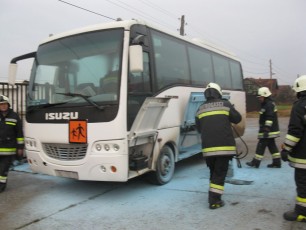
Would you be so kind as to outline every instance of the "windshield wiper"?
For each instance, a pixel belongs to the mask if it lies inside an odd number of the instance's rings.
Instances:
[[[43,104],[33,105],[28,106],[27,111],[28,112],[30,112],[37,109],[46,108],[53,107],[59,105],[65,104],[68,102],[63,102],[59,103],[52,103],[54,104],[47,103]]]
[[[58,94],[67,96],[76,97],[80,97],[82,98],[90,104],[94,106],[96,108],[100,110],[104,110],[105,108],[105,106],[101,106],[97,104],[93,101],[88,98],[90,97],[82,94],[77,93],[73,93],[67,92],[69,93],[55,93]]]

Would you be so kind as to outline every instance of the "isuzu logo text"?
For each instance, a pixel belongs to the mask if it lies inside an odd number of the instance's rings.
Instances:
[[[78,119],[78,112],[57,112],[55,113],[46,113],[45,115],[45,119],[48,120],[65,120],[74,119]]]

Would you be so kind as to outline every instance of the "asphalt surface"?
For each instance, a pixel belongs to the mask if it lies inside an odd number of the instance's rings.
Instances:
[[[143,177],[136,178],[125,183],[119,183],[80,181],[31,173],[27,164],[15,167],[10,173],[7,190],[0,194],[0,230],[7,230],[14,229],[31,230],[78,229],[83,230],[110,229],[157,230],[161,229],[174,230],[212,229],[233,230],[289,230],[306,229],[306,223],[290,222],[283,220],[283,213],[294,208],[296,192],[292,169],[284,162],[281,169],[270,169],[265,166],[271,162],[271,155],[267,151],[259,169],[249,168],[244,164],[253,157],[257,141],[257,118],[247,119],[247,129],[243,139],[248,144],[249,155],[241,160],[242,168],[237,168],[237,160],[233,161],[233,174],[225,185],[225,193],[223,197],[226,204],[222,209],[210,210],[207,203],[209,182],[208,177],[209,172],[202,157],[198,156],[177,163],[173,181],[160,187],[147,183]],[[282,137],[277,139],[278,146],[282,142],[287,126],[288,118],[280,118]],[[245,152],[246,150],[241,141],[237,140],[240,150]],[[241,182],[250,182],[250,185],[236,185]]]

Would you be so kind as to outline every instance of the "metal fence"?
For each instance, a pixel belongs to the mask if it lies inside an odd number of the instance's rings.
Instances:
[[[26,110],[26,96],[28,84],[28,82],[17,83],[13,86],[9,85],[9,84],[4,82],[0,82],[0,94],[3,95],[7,96],[10,100],[11,104],[11,108],[16,112],[18,113],[20,117],[24,118]]]

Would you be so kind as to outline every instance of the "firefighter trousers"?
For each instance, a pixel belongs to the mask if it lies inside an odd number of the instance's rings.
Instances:
[[[296,188],[297,194],[295,209],[296,212],[301,215],[306,216],[306,169],[295,168],[295,181],[297,189]]]
[[[232,159],[232,156],[228,157],[229,156],[220,156],[216,157],[212,156],[213,157],[207,157],[206,160],[207,165],[210,170],[210,181],[209,192],[208,201],[210,204],[214,204],[222,199],[221,198],[221,197],[224,191],[224,185],[229,165],[229,161]]]
[[[268,147],[270,153],[271,153],[273,160],[276,159],[280,159],[280,156],[279,151],[277,147],[275,142],[275,138],[261,138],[263,139],[259,139],[256,149],[256,156],[255,158],[260,161],[262,159],[265,152],[265,149]]]
[[[0,156],[0,192],[4,191],[6,187],[7,183],[7,179],[10,166],[14,157],[14,155],[3,155],[5,156]]]

